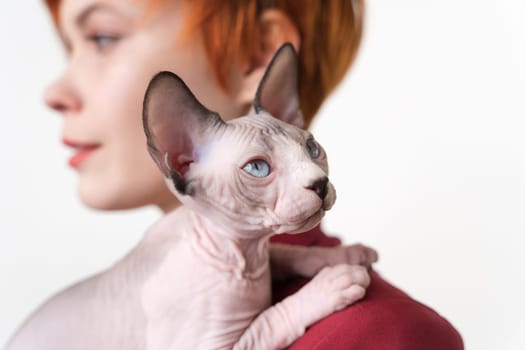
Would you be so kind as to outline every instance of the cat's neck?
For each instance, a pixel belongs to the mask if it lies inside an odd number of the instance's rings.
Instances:
[[[269,235],[263,235],[253,238],[240,238],[238,234],[216,224],[199,214],[188,209],[186,215],[189,231],[186,237],[191,240],[196,252],[204,259],[206,263],[221,271],[231,272],[238,279],[256,279],[262,276],[269,267],[269,253],[268,249],[269,239]]]

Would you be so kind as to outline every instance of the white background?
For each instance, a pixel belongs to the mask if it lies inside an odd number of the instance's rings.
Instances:
[[[445,316],[463,335],[467,349],[525,349],[525,253],[525,85],[525,0],[369,0],[366,31],[357,64],[321,112],[313,130],[330,155],[332,178],[338,191],[338,202],[325,221],[325,229],[343,234],[347,243],[362,241],[377,248],[382,257],[376,268],[388,279]],[[0,148],[0,346],[28,313],[53,292],[112,263],[135,244],[146,228],[160,215],[154,208],[120,213],[99,213],[84,209],[75,196],[75,176],[66,166],[67,153],[60,144],[60,117],[44,108],[41,96],[44,86],[58,75],[65,60],[41,1],[26,1],[2,1],[0,8],[0,97],[2,105]]]

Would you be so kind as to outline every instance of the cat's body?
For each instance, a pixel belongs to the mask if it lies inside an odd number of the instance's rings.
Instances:
[[[16,349],[179,349],[221,349],[238,339],[247,325],[259,312],[270,305],[268,257],[266,249],[255,249],[264,253],[260,258],[260,265],[253,267],[254,275],[248,277],[251,267],[242,270],[243,263],[233,254],[215,249],[218,245],[197,228],[205,226],[206,219],[192,216],[193,212],[183,207],[164,217],[149,230],[142,241],[133,251],[107,271],[84,281],[62,292],[49,301],[26,326],[25,342],[16,341]],[[173,228],[172,223],[177,224],[177,230]]]
[[[151,227],[137,247],[109,270],[74,286],[54,297],[29,320],[12,342],[10,350],[106,349],[149,350],[196,349],[278,349],[288,346],[313,323],[361,298],[369,281],[366,268],[347,264],[351,262],[370,263],[375,260],[374,252],[364,247],[328,249],[312,249],[281,246],[270,250],[268,241],[271,234],[303,232],[315,226],[335,201],[335,192],[327,177],[327,164],[324,152],[307,131],[272,117],[281,110],[289,114],[284,119],[300,115],[297,109],[278,103],[277,110],[266,104],[267,96],[275,93],[270,87],[286,88],[286,84],[274,84],[294,63],[291,48],[280,49],[281,57],[274,60],[256,98],[255,108],[247,116],[225,123],[215,114],[203,108],[179,78],[169,73],[161,73],[154,78],[146,95],[144,114],[145,128],[150,152],[166,177],[168,185],[184,205],[164,217]],[[270,251],[275,270],[312,276],[318,273],[303,289],[271,307]],[[285,102],[291,96],[283,96]]]

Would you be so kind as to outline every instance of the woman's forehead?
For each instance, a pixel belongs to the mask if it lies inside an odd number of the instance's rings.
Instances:
[[[108,14],[135,16],[140,15],[144,10],[147,2],[142,0],[61,0],[59,8],[59,17],[61,26],[68,22],[71,22],[76,25],[80,25],[86,21],[91,15],[99,13],[110,13]]]
[[[152,0],[154,1],[142,0],[62,0],[58,9],[57,26],[59,31],[65,40],[72,33],[84,31],[88,26],[99,28],[102,23],[106,30],[108,26],[111,31],[111,25],[130,26],[137,28],[154,22],[156,26],[162,26],[163,23],[172,29],[178,28],[177,23],[181,22],[184,13],[178,5],[181,1]]]

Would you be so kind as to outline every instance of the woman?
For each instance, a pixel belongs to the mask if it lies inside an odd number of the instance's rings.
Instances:
[[[46,0],[68,54],[68,63],[63,73],[45,92],[46,103],[64,116],[63,138],[65,145],[74,149],[68,164],[79,173],[78,192],[83,202],[90,207],[103,210],[127,209],[153,204],[166,213],[180,205],[166,187],[159,171],[147,153],[141,119],[142,99],[147,82],[157,72],[163,70],[173,71],[180,75],[200,100],[227,119],[242,115],[249,107],[265,68],[276,50],[285,42],[291,42],[299,52],[300,68],[301,106],[308,125],[324,100],[342,78],[352,62],[358,48],[362,29],[362,1],[221,1],[61,0]],[[393,287],[372,272],[372,283],[363,301],[314,325],[290,349],[462,349],[461,338],[446,320]],[[327,236],[318,228],[301,235],[275,237],[275,241],[293,244],[330,246],[340,244],[337,238]],[[296,290],[306,281],[299,279],[274,285],[275,302]]]

